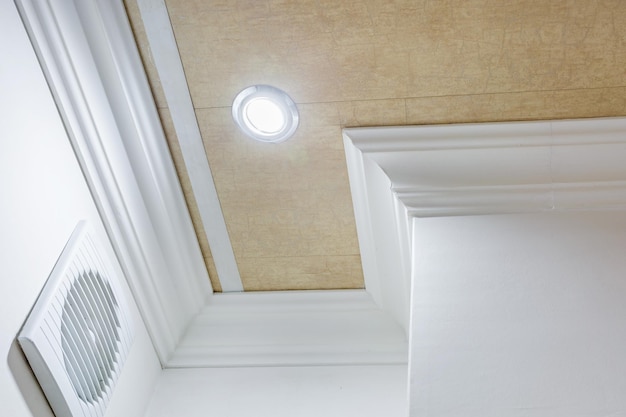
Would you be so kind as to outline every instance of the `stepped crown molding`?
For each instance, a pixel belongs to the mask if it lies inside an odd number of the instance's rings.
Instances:
[[[418,126],[356,128],[344,129],[344,140],[366,287],[380,306],[390,312],[407,328],[410,302],[409,294],[412,257],[411,226],[415,217],[429,217],[584,210],[613,210],[626,208],[626,118],[600,118],[595,119]]]
[[[603,118],[595,119],[400,127],[345,129],[344,134],[350,144],[385,173],[396,198],[400,200],[414,216],[462,215],[565,210],[612,209],[626,206],[626,166],[623,162],[626,155],[626,118]]]
[[[403,328],[387,313],[378,307],[367,292],[362,290],[314,291],[230,293],[216,294],[192,323],[167,366],[171,368],[204,367],[281,366],[383,365],[406,364],[408,355],[407,340]]]

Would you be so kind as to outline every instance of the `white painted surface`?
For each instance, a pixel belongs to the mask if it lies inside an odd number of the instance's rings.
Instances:
[[[408,335],[410,269],[410,251],[403,236],[407,233],[401,229],[406,226],[406,215],[402,219],[397,215],[399,207],[395,204],[396,200],[391,190],[392,184],[386,174],[371,159],[364,156],[363,152],[355,146],[348,135],[344,135],[344,142],[358,237],[366,290],[383,310],[389,313]]]
[[[104,236],[105,232],[32,48],[14,4],[4,0],[0,5],[0,23],[4,36],[0,38],[0,49],[7,58],[0,63],[0,113],[3,119],[0,128],[0,182],[0,263],[2,270],[0,281],[0,415],[15,417],[51,417],[51,412],[15,340],[16,335],[27,316],[65,243],[79,220],[87,219],[97,232]],[[132,314],[138,333],[108,411],[107,417],[141,415],[160,371],[155,353],[137,310],[133,307]],[[125,287],[127,300],[133,298]],[[111,247],[106,247],[110,255],[114,257]]]
[[[390,314],[378,307],[369,294],[362,290],[337,290],[339,291],[263,292],[224,294],[215,294],[209,301],[202,313],[193,320],[166,367],[283,366],[294,366],[376,364],[406,364],[408,359],[407,340],[404,330]]]
[[[145,101],[151,99],[138,57],[122,3],[103,0],[76,1],[54,0],[47,2],[32,0],[17,0],[21,13],[27,27],[84,173],[114,247],[161,361],[165,363],[172,354],[190,320],[199,312],[210,293],[210,286],[198,245],[163,136],[154,133],[159,130],[156,110]]]
[[[452,216],[480,214],[626,209],[626,117],[574,120],[360,128],[343,129],[344,140],[366,287],[379,305],[394,316],[399,323],[407,325],[411,250],[409,218]]]
[[[626,416],[626,258],[623,254],[626,246],[626,212],[589,212],[548,214],[500,215],[414,220],[414,262],[410,358],[410,417],[574,417]]]
[[[108,0],[75,1],[84,26],[90,29],[85,31],[104,87],[111,104],[111,109],[120,129],[122,141],[127,153],[153,227],[160,244],[162,253],[173,276],[185,276],[184,285],[176,285],[176,289],[187,307],[186,315],[195,315],[211,292],[209,279],[197,239],[149,85],[122,2],[112,2]]]
[[[533,212],[559,210],[585,210],[591,207],[626,208],[626,166],[623,162],[626,155],[626,117],[576,120],[469,124],[345,129],[344,134],[363,155],[383,170],[390,180],[393,194],[417,217],[451,215]]]
[[[406,417],[406,366],[355,366],[351,367],[298,367],[252,368],[182,369],[169,369],[164,371],[145,417],[204,417],[208,416],[231,417],[252,416],[297,417]]]

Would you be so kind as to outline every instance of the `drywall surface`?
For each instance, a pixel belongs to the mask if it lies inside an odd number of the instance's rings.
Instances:
[[[0,63],[0,164],[0,314],[0,416],[21,417],[50,417],[52,413],[15,339],[67,240],[78,222],[83,219],[89,222],[97,235],[102,237],[106,235],[31,45],[13,2],[3,0],[0,4],[0,24],[4,36],[0,37],[0,50],[5,58]],[[141,415],[160,371],[159,364],[137,310],[133,306],[131,310],[137,334],[125,368],[111,402],[108,417]],[[127,300],[133,301],[128,289],[124,286]],[[109,256],[114,256],[111,247],[106,246]]]
[[[407,413],[406,398],[407,366],[350,366],[294,367],[222,368],[188,369],[170,369],[164,370],[145,417],[203,417],[208,416],[231,417],[254,416],[291,417],[345,417],[349,416],[368,417],[405,417]]]
[[[414,264],[410,359],[410,417],[515,417],[626,416],[626,256],[626,214],[622,212],[485,216],[429,219],[416,219],[414,225]]]

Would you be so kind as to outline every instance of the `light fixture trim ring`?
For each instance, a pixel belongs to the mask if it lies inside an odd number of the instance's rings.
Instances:
[[[244,89],[235,97],[232,107],[232,115],[234,120],[241,130],[248,136],[258,141],[272,143],[277,143],[285,141],[293,135],[298,127],[299,123],[299,114],[295,102],[284,91],[272,86],[266,85],[254,85]],[[283,122],[282,127],[273,129],[264,130],[261,123],[251,120],[249,113],[251,103],[260,101],[261,99],[270,103],[276,107],[265,109],[269,113],[274,112],[279,109]],[[273,123],[270,120],[265,127],[273,127]]]

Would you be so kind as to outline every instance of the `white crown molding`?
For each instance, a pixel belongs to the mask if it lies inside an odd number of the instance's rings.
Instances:
[[[555,145],[595,145],[599,143],[625,143],[626,118],[617,117],[615,118],[571,119],[564,120],[460,124],[351,128],[344,129],[344,133],[357,148],[365,154],[410,152],[415,151],[441,151],[459,149],[490,149],[513,148]]]
[[[51,89],[90,189],[161,362],[165,363],[172,355],[188,323],[202,307],[210,290],[199,252],[182,195],[160,131],[155,108],[149,104],[147,86],[121,2],[90,1],[85,2],[18,0],[18,6]],[[124,112],[130,113],[128,120],[120,116]],[[186,279],[179,283],[180,274],[185,274]]]
[[[314,366],[374,364],[407,364],[407,341],[404,331],[392,317],[376,305],[369,294],[362,290],[341,290],[337,291],[266,292],[231,294],[217,294],[213,296],[203,312],[193,321],[171,360],[167,364],[167,368],[261,366]]]
[[[146,76],[123,5],[106,0],[97,0],[98,21],[105,27],[116,28],[103,33],[107,38],[92,36],[91,47],[101,49],[92,54],[101,72],[101,77],[128,154],[160,245],[174,276],[189,276],[178,289],[193,312],[204,305],[206,295],[212,291],[192,222],[188,212],[181,186],[174,166]],[[76,4],[86,8],[89,3],[84,1]],[[104,59],[110,55],[110,60]]]
[[[366,174],[362,152],[355,146],[344,136],[344,146],[349,176],[349,182],[353,204],[355,208],[355,219],[357,226],[357,235],[364,274],[364,279],[365,287],[377,304],[382,306],[383,302],[379,278],[379,270],[376,253],[373,244],[375,239],[371,214],[367,187]]]
[[[367,291],[371,293],[376,302],[406,326],[404,317],[408,317],[411,262],[411,218],[418,217],[460,216],[468,215],[591,210],[614,210],[626,208],[626,118],[602,118],[596,119],[445,125],[360,128],[344,129],[344,140]]]
[[[394,194],[404,205],[411,216],[418,217],[429,217],[530,212],[603,210],[620,210],[626,208],[626,181],[608,181],[602,182],[518,185],[509,186],[471,187],[428,190],[414,190],[405,189],[398,191],[394,190]]]
[[[349,152],[362,158],[350,164],[350,171],[364,179],[356,179],[357,188],[371,188],[362,169],[370,160],[388,178],[391,192],[413,216],[443,216],[563,210],[618,209],[626,205],[625,183],[626,179],[626,118],[621,118],[591,119],[512,123],[476,124],[355,129],[345,129],[344,134]],[[358,209],[367,214],[370,208]]]
[[[392,184],[387,176],[372,160],[365,157],[363,151],[356,147],[344,130],[344,142],[358,238],[361,256],[366,291],[370,294],[379,307],[390,314],[403,328],[408,335],[410,280],[410,241],[406,232],[408,227],[404,222],[409,222],[404,205],[398,203],[391,191]]]

